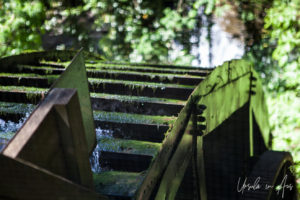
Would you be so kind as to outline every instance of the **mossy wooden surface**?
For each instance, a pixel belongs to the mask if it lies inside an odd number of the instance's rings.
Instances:
[[[48,89],[42,88],[31,87],[17,86],[0,86],[0,91],[4,91],[17,92],[24,92],[37,93],[41,93],[45,92],[44,93],[48,91]]]
[[[63,72],[64,69],[50,67],[42,66],[38,66],[22,65],[17,65],[17,69],[21,72],[25,70],[33,71],[36,70],[40,70],[45,71],[43,72],[47,75],[52,75],[55,70],[57,71],[58,70],[61,72]]]
[[[0,73],[0,77],[4,77],[2,78],[9,77],[14,77],[19,78],[20,81],[23,77],[28,78],[34,78],[47,79],[49,85],[50,85],[55,82],[55,80],[60,76],[58,75],[42,75],[31,73]]]
[[[95,189],[98,193],[106,195],[117,196],[122,196],[133,197],[137,189],[141,183],[144,177],[144,173],[131,173],[127,172],[111,171],[108,171],[97,174],[95,172],[93,175]]]
[[[162,98],[150,97],[142,96],[138,96],[120,95],[111,94],[101,93],[91,93],[91,97],[99,98],[112,99],[118,99],[116,100],[131,102],[131,101],[146,102],[147,102],[166,103],[182,105],[185,105],[185,101],[172,99]]]
[[[177,119],[173,125],[172,129],[169,129],[167,136],[163,142],[161,150],[152,164],[137,194],[137,199],[149,199],[154,189],[155,183],[158,183],[159,179],[169,163],[167,162],[178,145],[178,138],[181,138],[183,133],[182,131],[186,125],[194,104],[203,104],[207,106],[206,112],[206,126],[205,133],[208,134],[217,127],[231,115],[235,111],[243,105],[247,101],[250,99],[250,74],[252,67],[250,64],[242,60],[234,60],[236,61],[227,62],[217,68],[202,82],[197,86],[189,98],[185,106],[179,114]],[[159,194],[159,196],[164,196],[165,194]]]
[[[128,65],[123,65],[105,64],[106,65],[100,64],[87,64],[87,68],[100,69],[122,70],[126,70],[130,69],[131,71],[148,70],[146,71],[164,72],[175,73],[188,74],[191,72],[196,72],[200,73],[203,72],[207,72],[195,69],[194,71],[186,69],[179,69],[161,68],[156,68],[147,66],[143,67],[136,67]]]
[[[34,110],[35,106],[36,105],[28,104],[16,103],[0,102],[0,113],[3,114],[8,113],[19,114],[23,114],[30,113]]]
[[[176,119],[176,117],[164,116],[155,116],[136,114],[122,113],[114,112],[94,111],[94,118],[95,120],[106,121],[116,122],[125,123],[131,123],[150,124],[172,124]]]
[[[149,76],[153,78],[157,77],[161,77],[162,79],[160,80],[164,80],[167,79],[171,80],[175,77],[193,78],[203,78],[203,76],[199,76],[186,74],[180,74],[164,73],[146,72],[127,71],[121,70],[114,70],[100,69],[102,70],[91,69],[88,67],[87,66],[87,71],[92,72],[98,72],[112,74],[121,74],[136,75],[140,75]]]
[[[110,151],[117,152],[127,153],[138,154],[155,156],[159,150],[161,146],[161,143],[157,143],[144,141],[131,140],[123,139],[112,138],[104,137],[98,140],[98,145],[102,148],[104,148]]]
[[[31,73],[0,73],[0,77],[7,77],[5,76],[12,77],[21,77],[19,78],[26,77],[42,78],[57,78],[60,76],[56,75],[42,75]]]
[[[131,81],[123,80],[107,79],[93,78],[89,78],[89,82],[91,83],[98,84],[115,83],[120,84],[129,85],[133,87],[135,86],[140,87],[152,87],[156,88],[159,87],[163,88],[166,87],[181,88],[185,88],[192,89],[196,87],[188,85],[172,84],[159,83],[147,82]]]
[[[125,67],[132,67],[141,69],[141,68],[160,69],[165,69],[180,70],[184,70],[189,71],[193,70],[198,71],[203,71],[207,72],[207,70],[213,70],[210,68],[203,68],[187,66],[165,65],[160,65],[145,63],[125,63],[111,62],[95,61],[97,62],[89,63],[88,61],[87,65],[90,66],[99,66],[116,67],[120,67],[118,66]]]
[[[195,66],[185,65],[167,64],[163,64],[149,63],[145,63],[141,62],[137,63],[133,62],[128,62],[120,61],[122,62],[114,61],[102,60],[104,61],[98,61],[98,63],[108,64],[119,65],[127,65],[141,67],[145,66],[149,66],[157,68],[169,68],[190,69],[190,70],[194,69],[198,70],[199,68],[200,67]],[[212,68],[200,68],[201,69],[212,70]]]

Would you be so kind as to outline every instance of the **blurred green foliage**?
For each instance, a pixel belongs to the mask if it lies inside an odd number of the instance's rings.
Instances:
[[[246,32],[245,46],[246,52],[244,57],[253,62],[264,82],[270,114],[270,122],[274,138],[273,149],[291,151],[297,164],[298,184],[300,186],[300,87],[300,0],[251,0],[247,1],[237,0],[233,1],[225,0],[155,0],[151,1],[139,0],[82,0],[78,1],[66,0],[61,1],[53,0],[1,0],[0,5],[0,56],[15,54],[28,49],[42,49],[42,35],[58,36],[63,35],[67,38],[72,38],[71,42],[59,43],[51,47],[60,49],[69,48],[78,48],[83,45],[87,50],[103,54],[109,59],[113,60],[173,63],[178,64],[190,64],[195,57],[191,55],[192,42],[190,41],[191,36],[200,36],[199,29],[203,27],[200,14],[205,15],[209,18],[215,15],[220,16],[227,10],[235,10],[245,26]]]
[[[271,58],[276,61],[273,67],[271,79],[267,82],[267,88],[269,92],[268,99],[271,127],[274,138],[273,145],[274,149],[284,150],[292,152],[296,166],[298,188],[300,192],[300,11],[300,0],[295,0],[285,1],[279,0],[275,0],[271,8],[267,10],[265,20],[264,28],[265,30],[264,37],[268,38],[268,43],[262,43],[263,48],[272,48]]]
[[[25,1],[19,0],[11,1],[5,0],[0,2],[0,31],[0,55],[6,55],[19,53],[24,50],[31,49],[41,49],[41,34],[44,33],[44,29],[42,28],[45,18],[45,8],[43,3],[39,1]]]

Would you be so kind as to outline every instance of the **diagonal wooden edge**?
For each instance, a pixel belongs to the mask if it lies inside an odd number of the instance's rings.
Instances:
[[[52,108],[54,104],[61,103],[65,103],[69,101],[72,96],[76,93],[76,90],[72,89],[73,90],[64,90],[57,89],[50,91],[46,98],[42,101],[32,113],[23,125],[17,132],[7,145],[2,151],[3,154],[10,157],[15,158],[20,152],[26,144],[27,141],[29,140],[45,118]]]
[[[164,173],[161,181],[159,187],[158,191],[155,198],[156,200],[165,199],[175,199],[177,191],[181,183],[189,163],[192,158],[192,148],[193,132],[192,134],[193,128],[193,123],[192,119],[190,119],[182,137],[179,144],[178,145],[174,154],[170,160],[169,164]]]
[[[82,116],[83,120],[84,130],[86,137],[89,155],[91,153],[96,145],[96,138],[94,122],[91,104],[89,89],[88,82],[82,50],[80,50],[74,58],[71,63],[55,83],[52,85],[50,90],[54,88],[73,88],[77,89]]]
[[[93,183],[91,170],[89,160],[87,146],[85,138],[84,129],[76,89],[70,89],[54,88],[41,103],[31,115],[22,127],[5,148],[3,154],[12,158],[20,158],[50,171],[89,188],[93,188]]]

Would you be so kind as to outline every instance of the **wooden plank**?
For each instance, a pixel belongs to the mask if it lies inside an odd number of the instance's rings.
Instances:
[[[114,137],[120,138],[124,138],[136,140],[140,140],[154,142],[162,142],[165,136],[164,135],[169,128],[169,126],[168,125],[158,124],[149,124],[129,123],[115,122],[103,121],[95,120],[95,123],[96,127],[100,127],[102,129],[107,130],[111,130],[113,134]]]
[[[157,74],[149,73],[134,72],[126,71],[120,71],[100,70],[87,70],[87,73],[88,77],[95,78],[103,78],[119,80],[123,80],[142,81],[148,82],[165,83],[170,83],[188,85],[196,85],[200,83],[204,78],[202,77],[195,77],[180,75],[172,74],[165,74],[155,73]]]
[[[109,82],[104,83],[100,82],[93,82],[91,83],[90,84],[90,90],[91,92],[102,93],[114,94],[127,95],[142,96],[153,97],[166,98],[182,100],[186,100],[189,96],[193,90],[194,88],[190,87],[188,88],[176,86],[177,85],[171,86],[166,86],[158,84],[156,85],[148,85],[144,83],[142,85],[140,84],[129,84],[125,85],[125,84],[121,82],[117,83]]]
[[[62,177],[52,173],[33,164],[20,159],[14,159],[6,156],[2,154],[0,154],[0,198],[9,199],[40,199],[51,200],[55,199],[78,200],[86,199],[89,200],[108,200],[108,198],[93,191],[89,189],[85,188],[66,179]]]
[[[209,73],[209,71],[203,70],[185,70],[167,69],[163,69],[147,67],[138,67],[130,66],[129,68],[129,65],[125,67],[123,66],[101,66],[101,64],[99,64],[96,68],[96,69],[103,70],[112,70],[110,71],[117,70],[122,70],[138,72],[142,72],[157,73],[168,73],[172,74],[185,75],[185,74],[190,75],[206,77]],[[89,68],[93,68],[88,65],[87,67]]]
[[[128,66],[128,65],[136,67],[141,67],[141,68],[145,67],[160,68],[166,69],[170,69],[174,70],[175,69],[192,70],[207,71],[209,72],[213,70],[214,68],[195,67],[191,66],[179,65],[161,64],[147,63],[132,63],[120,62],[112,61],[114,62],[106,61],[101,61],[103,62],[99,62],[99,64],[107,65],[124,66]]]
[[[147,101],[127,100],[123,100],[111,98],[97,97],[92,97],[91,100],[93,110],[98,110],[112,112],[134,113],[137,114],[158,115],[167,116],[174,116],[178,114],[183,107],[183,104],[178,104],[166,102],[155,102]]]

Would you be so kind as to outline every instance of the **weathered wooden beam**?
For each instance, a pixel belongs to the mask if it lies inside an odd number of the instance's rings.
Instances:
[[[186,100],[189,96],[193,90],[193,87],[180,87],[176,85],[172,86],[164,85],[156,84],[158,85],[147,85],[146,83],[140,84],[125,84],[121,82],[123,81],[117,82],[100,82],[92,81],[94,82],[90,82],[90,91],[92,92],[101,93],[116,94],[125,95],[144,96],[151,97],[166,98],[182,100]]]
[[[168,74],[154,73],[156,74],[127,71],[100,70],[87,70],[88,77],[95,78],[103,78],[119,80],[140,81],[148,82],[165,83],[170,83],[188,85],[196,85],[200,83],[204,78],[200,77],[176,74]]]
[[[181,74],[181,75],[188,74],[186,75],[202,76],[204,77],[208,75],[210,72],[209,70],[200,70],[196,68],[194,69],[196,70],[178,69],[170,69],[158,68],[150,67],[144,66],[146,67],[123,66],[119,66],[115,65],[109,66],[101,65],[101,62],[100,64],[96,64],[95,67],[93,67],[89,65],[86,66],[89,68],[91,68],[101,70],[122,70],[138,72],[160,73]]]
[[[161,142],[165,138],[164,133],[169,129],[169,125],[157,124],[150,124],[130,123],[114,122],[95,120],[95,123],[96,127],[100,127],[102,129],[107,130],[111,130],[113,134],[114,137],[119,138],[125,138],[137,140],[141,140],[153,142]]]
[[[114,62],[106,61],[102,61],[98,63],[99,65],[103,64],[101,65],[119,66],[131,66],[143,68],[146,67],[159,68],[175,70],[174,69],[194,70],[205,71],[209,72],[213,70],[215,68],[200,68],[191,66],[179,65],[162,64],[144,63],[132,63],[120,62],[112,61]]]
[[[147,74],[136,73],[120,72],[115,72],[107,71],[109,72],[97,71],[93,71],[87,70],[87,76],[91,78],[112,79],[116,80],[139,81],[145,82],[162,83],[169,83],[187,85],[197,85],[204,79],[200,77],[195,77],[177,76],[179,75],[173,76],[164,76],[159,74],[155,75]],[[32,70],[41,76],[40,74],[45,75],[45,77],[36,77],[24,76],[24,74],[21,74],[18,76],[1,75],[0,84],[3,85],[18,85],[36,87],[45,88],[49,88],[54,81],[54,79],[47,78],[47,74],[42,71]],[[52,72],[50,73],[53,74],[53,71],[52,69],[46,73]],[[54,74],[58,74],[55,71]],[[63,70],[60,71],[63,73]]]
[[[112,97],[92,97],[91,100],[93,110],[98,110],[112,112],[134,113],[137,114],[155,115],[170,116],[174,116],[178,114],[183,107],[184,105],[180,103],[163,102],[155,101],[141,101],[133,100],[127,99],[129,100],[123,100]]]

